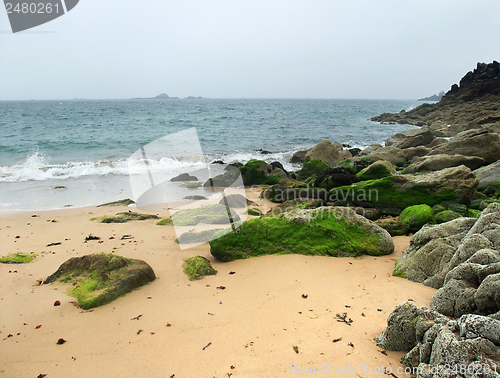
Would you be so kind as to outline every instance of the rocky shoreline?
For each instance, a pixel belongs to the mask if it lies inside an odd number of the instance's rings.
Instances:
[[[254,160],[213,180],[224,187],[241,171],[245,185],[266,185],[262,197],[280,204],[276,209],[284,212],[278,217],[272,212],[273,229],[289,228],[291,224],[309,222],[288,214],[327,209],[336,212],[349,208],[351,218],[356,213],[366,217],[374,236],[384,230],[394,236],[414,232],[410,246],[397,261],[393,274],[438,289],[427,308],[418,308],[409,302],[398,305],[388,320],[388,328],[376,339],[379,346],[389,350],[408,352],[401,362],[413,370],[415,377],[500,377],[500,224],[500,71],[500,65],[496,61],[489,64],[480,63],[435,104],[424,104],[410,111],[396,114],[383,114],[371,119],[378,122],[410,124],[422,127],[395,134],[384,145],[370,145],[363,151],[345,148],[342,144],[325,140],[309,150],[299,151],[293,155],[291,162],[303,164],[298,172],[286,172],[280,164]],[[225,235],[210,243],[216,257],[232,255],[231,259],[275,253],[259,247],[261,240],[272,240],[261,231],[268,228],[266,215],[248,225],[240,236],[254,241],[245,247],[242,255],[234,250],[238,233]],[[284,248],[277,253],[308,253]],[[356,252],[367,253],[367,249],[359,248]],[[339,255],[330,251],[323,251],[327,255]],[[295,238],[285,233],[281,237]],[[319,227],[311,222],[309,227]]]

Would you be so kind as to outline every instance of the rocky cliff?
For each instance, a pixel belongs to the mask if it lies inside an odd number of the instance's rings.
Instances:
[[[437,121],[454,126],[457,132],[463,131],[483,125],[496,132],[500,131],[500,65],[496,60],[489,64],[478,63],[476,69],[467,73],[458,84],[453,84],[450,90],[444,95],[440,101],[434,104],[423,104],[407,112],[403,110],[399,113],[393,114],[385,113],[370,119],[377,122],[390,123],[411,124],[419,126],[430,125]]]

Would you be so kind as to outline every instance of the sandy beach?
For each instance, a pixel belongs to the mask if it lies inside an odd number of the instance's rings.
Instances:
[[[175,241],[174,227],[157,225],[155,220],[137,221],[121,224],[102,224],[89,219],[130,209],[117,207],[92,207],[52,211],[3,214],[0,218],[1,256],[16,252],[35,253],[39,256],[30,264],[0,264],[0,377],[36,377],[43,373],[48,377],[281,377],[306,374],[316,368],[316,375],[338,374],[363,377],[384,375],[381,367],[390,367],[397,377],[410,376],[396,373],[402,353],[382,351],[373,340],[385,328],[388,316],[397,304],[412,298],[417,306],[426,306],[436,290],[392,275],[394,262],[408,246],[410,237],[394,237],[396,249],[392,255],[382,257],[338,258],[295,255],[258,257],[226,263],[214,261],[207,243],[183,251]],[[158,277],[155,281],[105,306],[85,312],[74,305],[75,299],[66,294],[68,287],[61,284],[37,285],[37,281],[53,273],[68,258],[98,252],[115,253],[126,257],[142,259],[151,265]],[[219,273],[191,283],[182,271],[183,260],[196,255],[206,256]],[[338,322],[335,316],[345,312],[353,323]],[[102,239],[84,242],[89,233]],[[60,337],[68,341],[62,345],[55,344]],[[120,240],[123,235],[131,235],[133,239]],[[60,306],[53,306],[56,300],[61,302]],[[47,247],[56,241],[62,244]],[[254,192],[249,199],[257,199]]]

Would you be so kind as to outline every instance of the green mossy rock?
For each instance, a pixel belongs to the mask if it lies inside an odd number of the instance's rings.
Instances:
[[[117,213],[116,216],[102,217],[101,219],[101,223],[124,223],[135,220],[161,219],[156,215],[148,214],[144,214],[133,212],[120,212],[122,213]]]
[[[274,167],[262,160],[252,159],[239,169],[243,178],[244,186],[263,185],[273,185],[277,183],[288,176],[286,174],[283,170]]]
[[[179,244],[201,243],[205,243],[212,239],[215,233],[223,229],[209,229],[211,230],[206,230],[198,232],[186,232],[181,234],[175,241]],[[226,232],[230,232],[229,228]]]
[[[482,212],[480,210],[474,209],[468,209],[467,216],[468,217],[475,218],[479,218]]]
[[[326,170],[330,167],[329,164],[324,161],[316,159],[313,159],[305,162],[302,168],[298,173],[298,178],[304,179],[312,176],[316,176],[318,177],[323,175]]]
[[[328,202],[334,202],[338,200],[347,200],[358,206],[378,208],[389,214],[397,215],[405,208],[413,205],[424,204],[431,206],[438,204],[461,203],[469,203],[476,190],[478,180],[470,170],[465,165],[419,175],[399,175],[389,176],[381,179],[364,181],[330,190]]]
[[[409,234],[410,230],[409,226],[408,225],[396,220],[386,221],[376,220],[375,224],[384,229],[392,236],[404,236]]]
[[[249,214],[247,215],[256,216],[261,216],[263,215],[261,211],[262,210],[260,210],[256,208],[249,208],[247,212]]]
[[[175,213],[171,216],[173,222],[175,226],[193,226],[200,223],[209,224],[229,224],[229,219],[228,210],[230,211],[231,217],[231,222],[236,222],[240,220],[239,215],[233,210],[223,205],[217,204],[212,205],[202,206],[197,208],[180,210]]]
[[[379,179],[396,174],[396,171],[391,163],[387,161],[381,160],[375,162],[366,168],[357,173],[357,178],[361,181]]]
[[[186,260],[183,265],[183,269],[184,273],[188,276],[189,280],[197,280],[202,278],[208,275],[215,275],[217,272],[211,265],[209,260],[204,257],[200,256],[195,256]]]
[[[439,212],[435,216],[436,222],[439,224],[447,222],[461,217],[462,215],[451,210],[447,210]]]
[[[69,295],[77,298],[79,306],[84,309],[88,309],[106,304],[127,293],[132,291],[141,286],[153,281],[156,277],[154,271],[146,262],[136,259],[130,259],[112,254],[99,253],[80,257],[74,257],[68,260],[59,267],[57,271],[45,280],[44,284],[54,283],[53,282],[71,283],[74,285],[68,290]]]
[[[156,225],[165,226],[173,226],[173,222],[171,217],[163,219],[156,223]]]
[[[133,200],[127,198],[127,199],[120,200],[102,204],[97,206],[97,207],[110,206],[128,206],[135,203]]]
[[[445,207],[439,204],[432,206],[432,209],[435,215],[436,214],[440,212],[445,211],[446,209]]]
[[[358,256],[363,254],[379,256],[393,253],[394,245],[389,233],[365,218],[356,214],[351,208],[335,207],[321,207],[316,209],[299,209],[290,211],[279,217],[256,218],[243,223],[237,230],[210,241],[211,253],[214,257],[222,261],[229,261],[256,256],[275,254],[291,254],[341,256]]]
[[[29,263],[33,261],[36,258],[37,254],[32,253],[28,254],[18,253],[13,253],[8,255],[7,255],[0,258],[0,263],[9,264],[18,264]]]
[[[428,205],[423,204],[419,205],[416,205],[405,208],[401,213],[398,218],[400,222],[409,226],[411,232],[415,232],[419,230],[423,225],[428,224],[435,224],[436,222],[432,208]]]
[[[467,210],[468,210],[466,205],[462,204],[453,203],[448,206],[448,210],[450,210],[459,214],[462,216],[466,216],[467,214]]]

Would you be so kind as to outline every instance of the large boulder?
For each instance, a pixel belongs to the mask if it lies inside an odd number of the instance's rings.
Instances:
[[[380,160],[371,164],[371,165],[357,173],[357,178],[362,181],[377,179],[397,174],[394,166],[389,161]]]
[[[314,184],[315,187],[322,188],[329,190],[335,187],[350,185],[355,182],[358,182],[359,180],[353,170],[348,168],[334,167],[336,168],[330,168],[323,172],[321,176],[317,178]]]
[[[333,166],[338,163],[345,159],[352,157],[351,153],[347,150],[343,150],[342,144],[335,142],[333,143],[328,140],[323,140],[315,146],[308,150],[305,156],[305,161],[316,159],[321,160],[327,163],[331,166]]]
[[[476,156],[484,159],[485,163],[488,164],[492,163],[500,159],[500,138],[498,134],[492,133],[485,129],[472,129],[459,133],[447,143],[436,147],[428,155],[435,155],[444,154],[453,155]]]
[[[311,159],[306,161],[301,169],[297,174],[300,179],[305,179],[311,176],[322,176],[326,170],[330,168],[329,164],[322,160],[315,159]]]
[[[88,309],[106,304],[121,296],[134,290],[141,286],[153,281],[156,277],[154,271],[146,262],[136,259],[131,259],[112,254],[100,253],[71,258],[61,265],[56,272],[48,277],[44,282],[44,285],[58,281],[64,283],[72,284],[69,294],[77,298],[79,306],[84,309]]]
[[[429,128],[425,127],[423,128],[419,128],[407,130],[394,135],[388,139],[385,143],[386,146],[392,146],[403,149],[420,146],[427,146],[432,142],[435,137],[433,132]]]
[[[244,223],[233,233],[228,233],[210,241],[210,251],[213,256],[222,261],[229,261],[262,255],[290,253],[294,254],[340,256],[357,256],[364,254],[379,256],[393,253],[394,245],[389,233],[362,216],[356,214],[353,209],[345,207],[330,207],[326,206],[313,209],[296,209],[276,217],[254,218]]]
[[[436,222],[432,208],[429,205],[423,204],[419,205],[416,205],[405,208],[401,213],[398,218],[401,223],[408,225],[410,231],[415,232],[419,230],[426,224],[435,224]]]
[[[475,156],[452,155],[442,154],[418,157],[403,171],[406,173],[414,173],[421,172],[438,171],[447,168],[464,165],[473,171],[485,164],[485,159]]]
[[[354,184],[331,189],[329,199],[331,203],[340,200],[352,201],[355,205],[379,208],[391,214],[397,215],[405,208],[412,205],[425,204],[432,206],[441,203],[467,203],[473,198],[479,180],[474,176],[470,169],[464,166],[460,166],[419,175],[399,175],[389,176],[381,179],[364,181]]]
[[[409,352],[400,360],[405,366],[415,369],[415,378],[448,377],[498,377],[500,350],[498,346],[498,333],[500,329],[500,321],[491,318],[479,316],[465,316],[456,321],[426,308],[418,308],[410,302],[405,302],[394,309],[393,313],[389,316],[387,327],[376,339],[378,345],[384,349]]]
[[[248,186],[266,184],[270,185],[275,184],[283,179],[288,177],[287,173],[281,168],[275,165],[266,163],[265,161],[254,159],[252,159],[243,166],[239,168],[245,185]]]
[[[359,154],[358,158],[364,158],[369,161],[385,160],[389,162],[394,165],[402,165],[406,162],[406,158],[402,149],[393,146],[383,147],[382,146],[378,147],[376,146],[370,146]]]
[[[460,218],[438,225],[429,225],[425,226],[418,232],[414,234],[410,240],[410,246],[396,262],[393,275],[407,278],[412,281],[424,283],[425,285],[437,288],[441,287],[444,281],[444,275],[437,283],[434,277],[443,271],[453,256],[462,239],[467,233],[476,221],[476,218]]]
[[[496,183],[500,183],[500,160],[499,160],[487,166],[479,168],[473,171],[473,172],[480,181],[478,187],[482,188],[486,187],[491,184]]]

